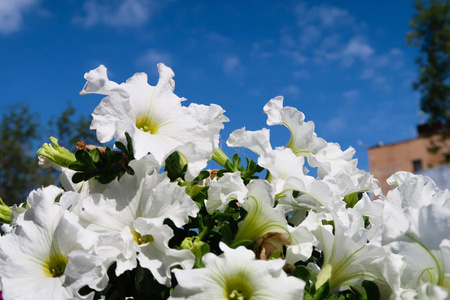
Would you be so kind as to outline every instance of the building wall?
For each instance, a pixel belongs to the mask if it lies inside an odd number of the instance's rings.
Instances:
[[[370,170],[374,177],[379,180],[379,184],[381,187],[384,195],[392,188],[385,182],[391,175],[398,171],[406,171],[413,172],[418,171],[419,161],[421,162],[422,170],[434,168],[444,163],[446,159],[446,150],[441,150],[439,153],[435,154],[430,153],[427,149],[430,144],[430,137],[420,137],[415,139],[379,146],[369,148],[369,160]],[[416,171],[414,168],[414,161],[416,161]],[[432,138],[437,138],[437,136],[433,136]]]

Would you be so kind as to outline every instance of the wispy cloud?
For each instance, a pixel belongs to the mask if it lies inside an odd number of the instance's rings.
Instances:
[[[299,96],[300,94],[300,90],[298,86],[296,85],[290,85],[288,86],[287,86],[283,89],[281,94],[283,95],[290,96],[294,97],[294,98]]]
[[[24,14],[39,4],[39,0],[0,0],[0,34],[9,34],[20,30],[23,22]]]
[[[321,27],[331,27],[344,24],[353,23],[354,19],[348,11],[343,9],[325,4],[326,5],[318,5],[311,8],[307,7],[306,3],[301,3],[296,7],[295,11],[297,16],[298,24],[301,25],[308,25],[314,23]]]
[[[356,38],[351,40],[350,41],[345,49],[344,48],[343,54],[349,56],[364,58],[368,57],[374,53],[374,51],[371,46],[367,44],[367,43]]]
[[[309,6],[305,3],[301,3],[296,7],[294,11],[297,21],[297,27],[294,29],[287,29],[282,32],[280,37],[282,47],[281,54],[285,55],[297,63],[301,63],[311,62],[321,65],[329,65],[330,62],[336,62],[346,67],[352,66],[355,61],[365,59],[373,54],[375,51],[369,44],[363,33],[366,26],[364,22],[357,21],[348,11],[331,5],[317,5]]]
[[[360,96],[360,91],[355,89],[350,90],[346,91],[342,94],[342,96],[346,102],[345,104],[348,106],[349,106],[353,105]]]
[[[167,53],[154,49],[150,49],[142,55],[136,60],[136,64],[138,67],[142,67],[149,68],[152,73],[153,71],[151,70],[156,70],[156,65],[159,63],[163,63],[169,66],[173,63],[173,61],[171,55]]]
[[[96,26],[94,25],[102,24],[114,27],[138,27],[143,25],[148,22],[153,13],[161,7],[161,3],[153,0],[85,0],[82,6],[83,14],[76,16],[73,20],[76,24],[80,24],[86,27]]]
[[[371,30],[366,23],[360,20],[348,10],[328,4],[313,4],[304,1],[293,10],[297,21],[295,26],[283,28],[280,32],[279,42],[280,46],[279,54],[289,59],[294,63],[301,64],[302,68],[311,72],[319,66],[321,71],[335,73],[339,70],[347,72],[351,69],[357,79],[369,82],[377,90],[387,91],[397,87],[410,87],[406,83],[411,77],[411,73],[405,62],[405,53],[396,47],[387,50],[379,45],[372,43]]]
[[[223,67],[224,72],[228,74],[233,74],[241,65],[241,63],[240,58],[234,55],[229,55],[224,58],[222,67]]]
[[[311,77],[309,72],[305,69],[301,70],[295,71],[293,71],[292,75],[294,78],[307,79]]]

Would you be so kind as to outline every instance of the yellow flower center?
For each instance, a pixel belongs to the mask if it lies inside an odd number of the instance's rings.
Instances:
[[[68,259],[65,255],[59,254],[53,254],[44,262],[43,266],[45,275],[49,277],[59,277],[63,275],[66,266],[68,261]]]
[[[226,285],[225,298],[231,300],[250,300],[252,296],[252,290],[250,286],[243,277],[233,277],[226,280]]]
[[[137,232],[132,228],[131,230],[133,235],[134,241],[135,239],[136,244],[140,245],[153,242],[154,240],[153,236],[151,235],[146,235],[142,236],[141,234]]]
[[[143,116],[145,117],[137,117],[136,120],[136,127],[142,131],[147,132],[155,135],[159,128],[159,125],[153,120],[147,116]]]

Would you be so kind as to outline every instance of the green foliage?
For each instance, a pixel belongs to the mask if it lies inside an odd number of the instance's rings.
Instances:
[[[264,169],[252,160],[247,157],[246,158],[247,163],[246,167],[241,166],[241,159],[237,153],[235,153],[232,158],[233,161],[227,160],[225,164],[224,169],[220,170],[217,175],[221,178],[225,172],[241,172],[241,177],[247,185],[250,180],[259,178],[260,177],[254,174],[262,172]]]
[[[101,184],[107,184],[116,178],[120,178],[127,170],[126,164],[122,152],[114,151],[107,147],[104,152],[97,149],[94,149],[89,152],[83,149],[76,151],[75,155],[77,160],[78,161],[68,166],[71,169],[77,171],[73,176],[71,180],[75,183],[78,183],[82,181],[86,181],[93,177],[95,177]]]
[[[345,196],[344,199],[344,200],[347,204],[346,207],[349,208],[353,208],[356,204],[362,197],[362,193],[360,192],[356,192]]]
[[[175,151],[166,159],[165,164],[165,171],[167,172],[167,176],[169,177],[171,181],[174,181],[179,178],[183,180],[187,169],[187,164],[182,164],[181,162],[181,158],[179,152]]]
[[[66,109],[57,117],[53,116],[49,122],[50,131],[52,135],[58,137],[60,144],[62,145],[70,151],[74,152],[76,149],[76,143],[79,141],[83,141],[87,144],[93,144],[97,143],[95,132],[89,129],[91,121],[91,117],[89,116],[81,115],[76,118],[76,110],[68,100]]]
[[[3,107],[0,122],[0,196],[5,202],[8,205],[18,204],[25,201],[28,194],[31,188],[38,186],[42,177],[38,174],[39,168],[37,162],[37,157],[34,153],[33,148],[35,142],[40,136],[39,116],[32,113],[24,103]]]
[[[428,122],[432,127],[439,123],[443,123],[448,131],[450,128],[450,0],[415,0],[414,6],[416,11],[410,22],[410,28],[413,30],[407,34],[407,40],[408,44],[418,48],[420,53],[416,60],[419,70],[418,79],[412,86],[421,93],[421,110],[428,114]]]
[[[97,300],[100,299],[119,300],[126,299],[126,297],[132,297],[137,300],[142,299],[148,299],[161,300],[168,299],[172,290],[164,285],[159,284],[148,269],[140,267],[139,263],[135,269],[126,271],[118,277],[115,273],[116,265],[115,263],[109,267],[108,272],[109,282],[107,287],[103,290],[99,292],[92,289],[87,286],[83,287],[80,291],[80,295],[86,295],[94,291],[94,295],[93,299]]]
[[[68,148],[72,147],[74,149],[77,141],[82,139],[88,142],[96,141],[94,132],[89,130],[90,118],[86,116],[76,116],[75,108],[68,101],[68,106],[58,117],[54,117],[47,127],[40,125],[40,117],[37,113],[33,112],[23,103],[15,104],[2,107],[2,113],[0,116],[0,140],[2,141],[0,145],[0,195],[8,206],[25,202],[28,194],[32,189],[48,185],[56,181],[57,171],[51,169],[51,168],[43,170],[38,165],[38,159],[35,152],[37,147],[43,136],[54,135],[60,137],[60,144]]]

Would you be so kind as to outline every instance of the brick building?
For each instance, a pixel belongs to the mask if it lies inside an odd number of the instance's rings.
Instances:
[[[440,138],[436,131],[430,132],[424,125],[418,126],[418,138],[407,140],[384,145],[380,145],[369,147],[368,151],[370,170],[374,177],[378,179],[384,195],[391,188],[386,181],[392,174],[398,171],[407,171],[415,173],[426,170],[433,169],[450,162],[450,147],[444,147],[436,153],[430,153],[428,150],[431,140]]]

